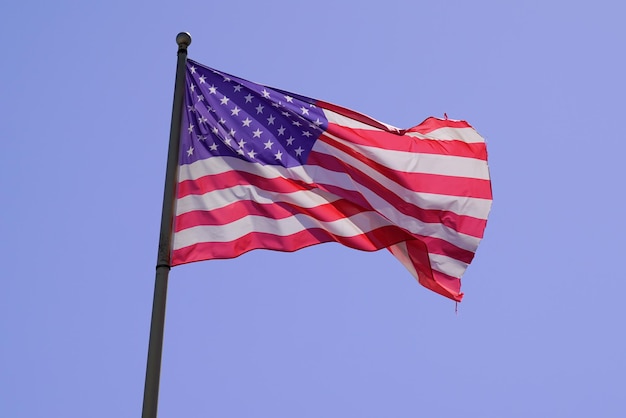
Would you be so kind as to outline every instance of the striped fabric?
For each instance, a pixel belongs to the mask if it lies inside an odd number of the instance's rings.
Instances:
[[[236,257],[250,250],[260,248],[284,251],[293,251],[322,242],[337,242],[356,249],[371,251],[388,248],[422,285],[453,300],[461,301],[460,279],[472,259],[483,234],[492,199],[485,141],[467,122],[432,118],[411,129],[400,130],[348,109],[247,81],[209,68],[190,60],[188,64],[186,102],[184,111],[171,265],[176,265],[203,260]]]

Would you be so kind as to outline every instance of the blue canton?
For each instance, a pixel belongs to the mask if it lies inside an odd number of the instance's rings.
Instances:
[[[304,164],[316,140],[328,124],[322,110],[315,106],[315,100],[291,93],[256,84],[209,68],[188,59],[187,68],[186,92],[182,119],[180,165],[215,156],[230,156],[265,165],[280,165],[287,168]]]

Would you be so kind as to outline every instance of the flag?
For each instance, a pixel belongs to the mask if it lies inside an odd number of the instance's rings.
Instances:
[[[456,301],[461,301],[460,279],[473,257],[483,235],[492,200],[485,141],[467,122],[430,117],[411,129],[399,129],[349,109],[245,80],[188,60],[182,123],[171,262],[172,266],[209,259],[233,258],[253,249],[293,251],[319,243],[336,242],[355,249],[371,251],[387,248],[423,286]]]

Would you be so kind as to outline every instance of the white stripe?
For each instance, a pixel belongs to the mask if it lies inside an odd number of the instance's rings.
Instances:
[[[383,131],[380,129],[337,113],[328,109],[322,108],[324,115],[329,122],[338,125],[351,128],[358,129],[365,129],[379,131]],[[399,133],[400,129],[396,127],[374,119],[368,116],[362,115],[378,123],[387,127],[391,131]]]
[[[432,269],[443,273],[456,278],[461,278],[468,266],[468,264],[450,257],[438,254],[429,253],[429,257]]]
[[[301,166],[289,169],[279,166],[263,165],[256,163],[251,163],[240,159],[236,157],[221,156],[219,157],[211,157],[206,159],[198,160],[190,164],[186,164],[179,166],[179,170],[178,181],[196,180],[204,176],[221,174],[232,170],[245,172],[257,175],[268,179],[279,178],[301,178],[307,175]]]
[[[352,142],[344,140],[326,132],[325,135],[363,155],[391,169],[403,172],[441,175],[482,179],[489,180],[489,173],[486,161],[479,159],[449,155],[417,153],[394,150],[388,150],[375,147],[356,144]]]
[[[485,143],[485,139],[472,128],[458,128],[444,127],[432,131],[426,134],[422,134],[417,132],[407,132],[405,135],[421,139],[448,140],[458,140],[467,143]]]
[[[350,217],[328,222],[323,222],[304,214],[297,214],[291,217],[280,219],[271,219],[259,216],[247,216],[228,224],[216,226],[198,226],[179,231],[174,235],[173,250],[177,250],[201,242],[231,242],[249,233],[255,232],[266,233],[279,236],[288,236],[308,229],[319,228],[337,236],[346,237],[354,237],[381,227],[391,225],[388,221],[372,212],[363,212]]]
[[[216,190],[200,195],[189,195],[182,198],[178,199],[176,207],[176,216],[189,212],[198,210],[203,211],[209,211],[222,208],[236,202],[245,201],[252,201],[263,204],[270,204],[278,202],[282,202],[292,204],[306,208],[312,208],[336,201],[339,197],[319,189],[313,190],[303,190],[290,193],[278,193],[271,191],[267,191],[255,186],[247,185],[238,185],[233,187]]]

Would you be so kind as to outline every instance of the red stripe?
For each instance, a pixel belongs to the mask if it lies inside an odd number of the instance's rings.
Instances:
[[[434,269],[432,272],[433,276],[433,281],[438,285],[434,286],[430,285],[425,286],[445,296],[448,294],[454,295],[453,299],[460,302],[464,294],[460,292],[461,286],[461,282],[460,278],[457,278],[438,271]],[[428,278],[425,278],[425,280],[420,280],[420,284],[421,283],[427,282]]]
[[[312,151],[307,160],[307,164],[315,164],[332,171],[348,173],[353,180],[367,188],[385,200],[392,207],[402,214],[415,218],[426,223],[440,223],[459,232],[476,237],[482,238],[486,224],[486,220],[464,215],[460,215],[450,211],[431,209],[424,209],[409,203],[374,180],[353,167],[334,157]],[[353,201],[356,197],[354,192],[344,193],[341,188],[333,185],[318,184],[323,188],[336,195]],[[369,209],[373,209],[364,197],[360,196],[356,201],[356,203]]]
[[[443,255],[468,264],[473,260],[475,253],[471,251],[458,247],[451,243],[443,239],[423,235],[413,234],[426,244],[427,248],[429,254],[434,254]]]
[[[424,139],[408,136],[399,136],[386,131],[380,131],[352,128],[331,124],[326,131],[337,137],[338,137],[360,145],[376,147],[381,149],[401,151],[411,153],[447,155],[471,158],[483,160],[487,160],[486,143],[469,143],[459,140],[446,140]],[[407,132],[419,132],[413,128]]]
[[[322,222],[330,222],[349,217],[366,211],[356,205],[341,198],[340,200],[310,208],[306,208],[293,204],[284,202],[260,203],[248,200],[241,200],[230,204],[226,206],[208,211],[196,210],[176,216],[175,225],[175,231],[178,232],[193,227],[203,225],[223,225],[228,224],[248,216],[260,216],[270,219],[284,219],[297,214],[304,214]],[[381,216],[375,212],[372,212],[370,216]]]
[[[179,183],[177,196],[179,199],[189,195],[201,195],[216,190],[224,189],[238,185],[247,185],[251,184],[264,190],[279,193],[289,193],[304,190],[309,190],[314,189],[314,186],[300,181],[279,177],[270,179],[243,171],[233,171],[235,170],[217,174],[204,176],[194,180],[186,180]]]
[[[418,282],[425,287],[437,293],[452,299],[458,302],[462,300],[464,294],[460,292],[461,282],[459,278],[452,277],[440,272],[433,270],[431,277],[423,274],[418,274]]]
[[[233,258],[254,249],[266,249],[287,252],[292,252],[313,245],[326,242],[336,242],[352,248],[367,251],[375,251],[412,238],[400,229],[394,226],[385,226],[357,236],[349,237],[336,236],[321,228],[311,228],[285,237],[267,233],[253,232],[229,242],[204,242],[174,250],[172,256],[172,266],[198,261],[213,259]]]
[[[454,120],[446,119],[441,119],[433,117],[429,117],[418,125],[407,130],[407,132],[416,132],[426,134],[435,130],[443,128],[469,128],[474,129],[471,125],[465,121]]]
[[[423,173],[414,173],[397,170],[392,169],[372,160],[355,150],[344,144],[338,142],[333,139],[323,134],[317,139],[347,154],[375,170],[386,177],[408,189],[417,192],[431,193],[452,196],[461,196],[488,199],[492,199],[491,185],[489,180],[473,178]]]

